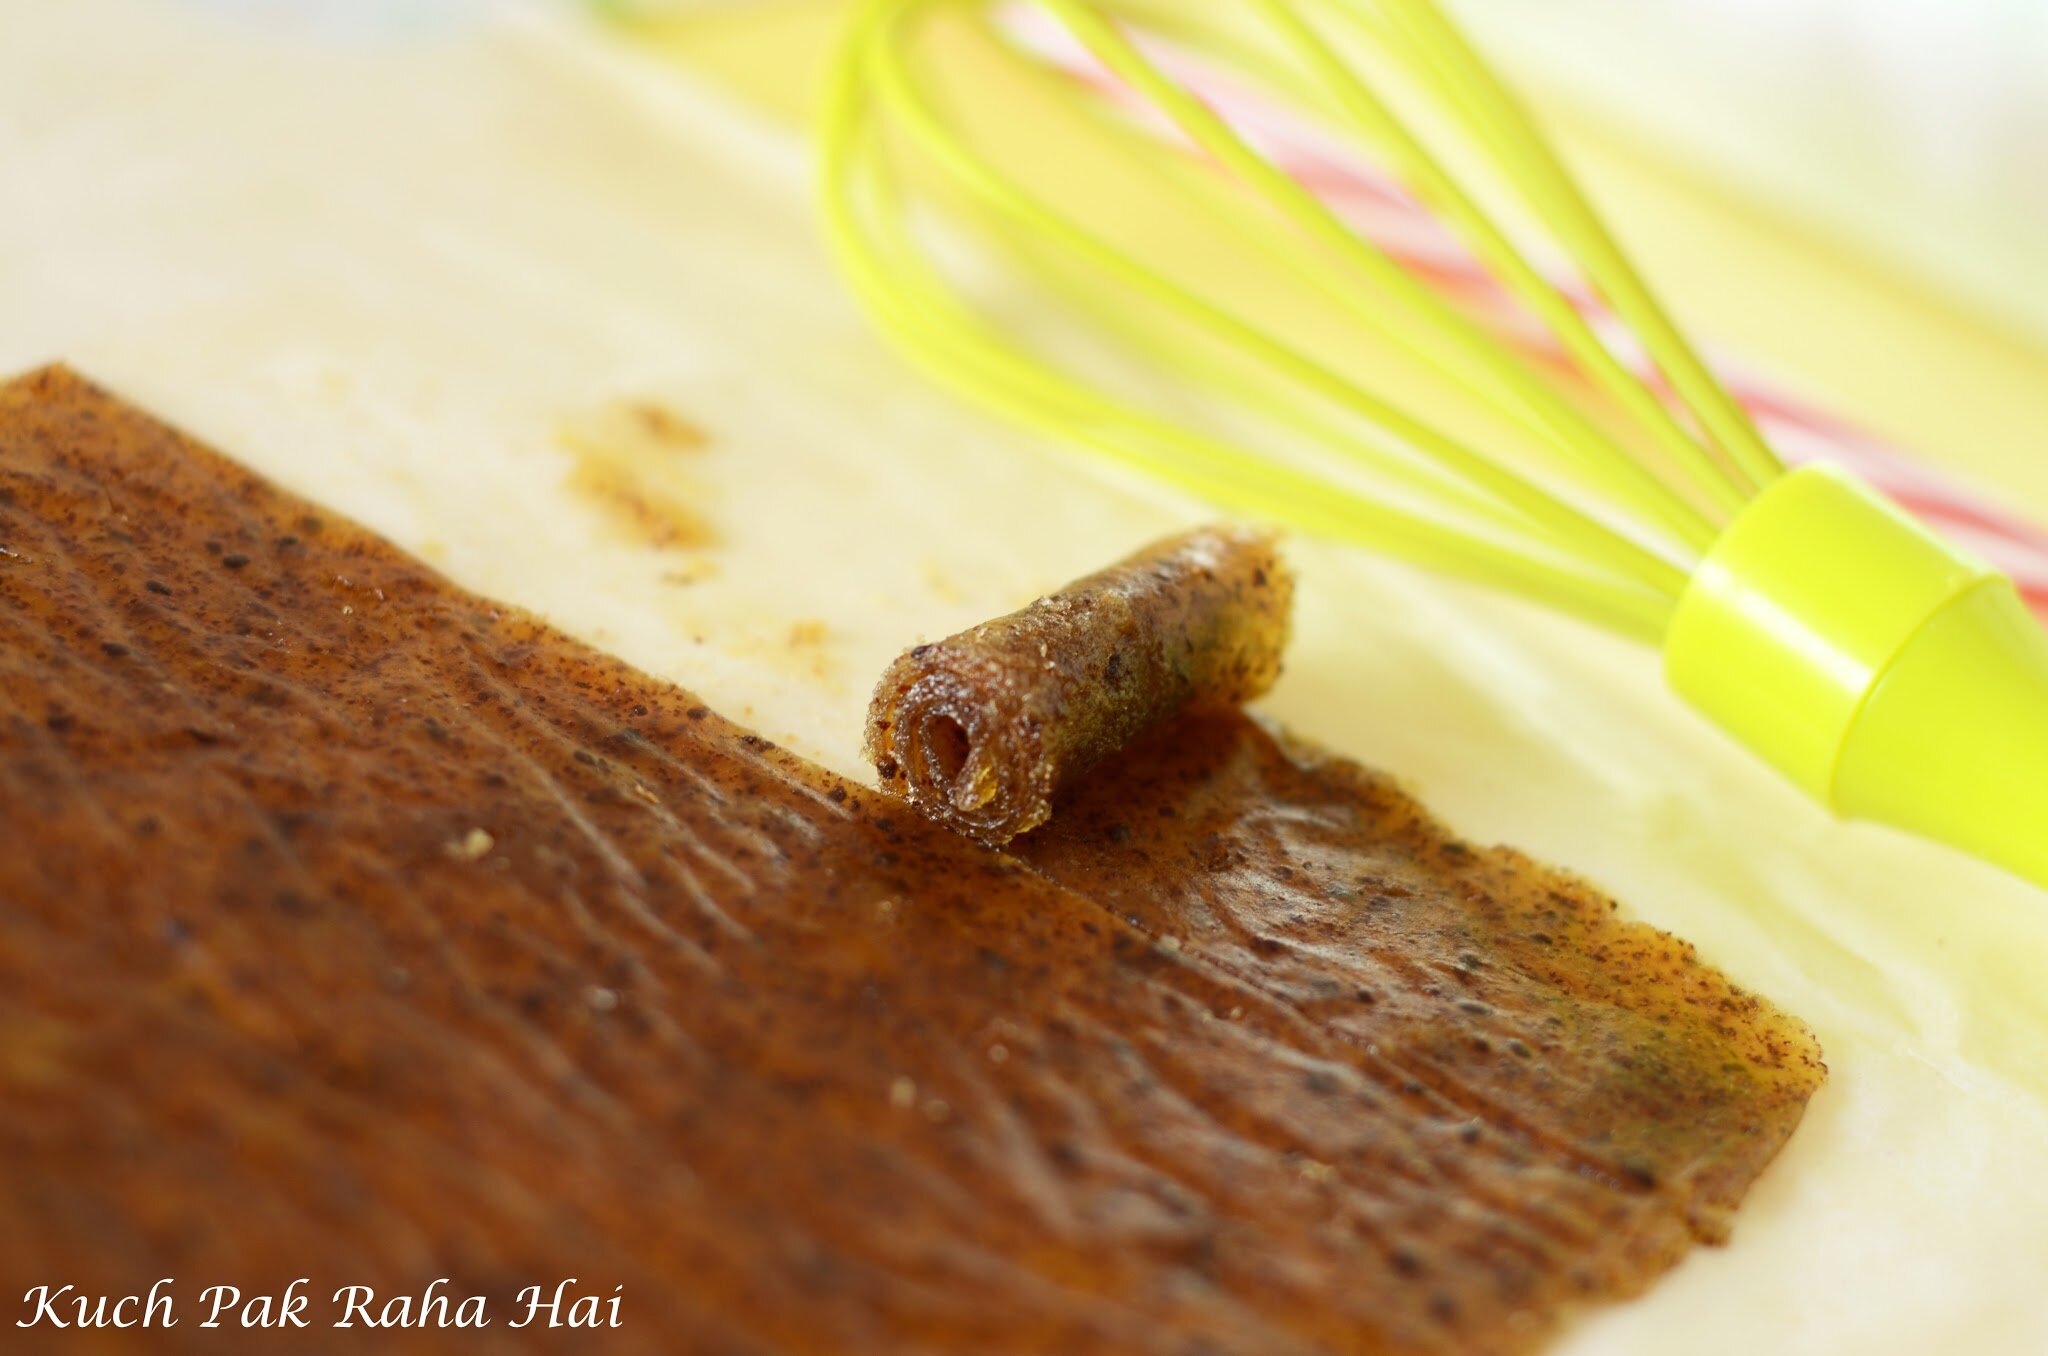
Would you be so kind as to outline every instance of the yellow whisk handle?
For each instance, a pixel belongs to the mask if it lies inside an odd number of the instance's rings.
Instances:
[[[2048,888],[2048,635],[2028,612],[2009,579],[1942,542],[1869,486],[1833,467],[1809,466],[1777,480],[1741,512],[1706,556],[1680,601],[1664,643],[1668,679],[1678,692],[1832,809],[1846,816],[1883,822],[1953,844]]]

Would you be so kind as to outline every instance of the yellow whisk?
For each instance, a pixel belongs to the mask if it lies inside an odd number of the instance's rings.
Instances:
[[[870,0],[854,18],[828,114],[823,158],[826,217],[844,271],[878,323],[929,371],[982,404],[1235,512],[1366,546],[1507,590],[1663,647],[1670,681],[1684,695],[1837,812],[1888,821],[1958,844],[2048,885],[2048,642],[2005,577],[1943,545],[1869,488],[1835,468],[1787,470],[1667,315],[1516,100],[1431,0],[1253,0],[1200,6],[1047,0],[1030,7],[951,0]],[[1555,361],[1512,345],[1470,305],[1378,246],[1271,156],[1260,128],[1219,112],[1182,81],[1191,63],[1251,85],[1390,172],[1549,337]],[[1032,25],[1083,52],[1100,79],[1087,87],[1050,68],[1022,43]],[[1553,281],[1567,263],[1625,335]],[[1146,232],[1162,204],[1203,251]],[[1221,247],[1243,266],[1206,267]]]

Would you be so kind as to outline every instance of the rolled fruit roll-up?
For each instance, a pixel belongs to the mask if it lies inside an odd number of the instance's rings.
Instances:
[[[865,747],[885,790],[908,799],[921,812],[991,845],[999,845],[1046,821],[1057,793],[1146,730],[1189,707],[1236,705],[1264,693],[1278,676],[1289,629],[1293,584],[1270,533],[1241,528],[1207,527],[1169,538],[1013,613],[900,655],[886,671],[871,701]]]

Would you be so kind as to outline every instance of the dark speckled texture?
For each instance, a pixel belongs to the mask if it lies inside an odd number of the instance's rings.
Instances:
[[[910,799],[926,816],[997,846],[1046,821],[1054,798],[1153,726],[1185,710],[1233,707],[1266,693],[1278,676],[1288,637],[1293,583],[1270,534],[1228,526],[1203,528],[1167,538],[1021,609],[938,642],[915,646],[892,662],[875,689],[866,729],[866,752],[886,790]]]
[[[1549,1266],[1583,1248],[1568,1269],[1579,1289],[1624,1288],[1677,1257],[1691,1239],[1723,1239],[1732,1209],[1790,1131],[1824,1071],[1806,1029],[1702,963],[1689,943],[1617,916],[1617,904],[1581,881],[1512,850],[1463,844],[1382,776],[1267,729],[1238,711],[1189,717],[1130,748],[1111,774],[1078,790],[1047,826],[1012,845],[1016,854],[1149,934],[1164,936],[1303,1018],[1370,1078],[1409,1101],[1428,1137],[1449,1131],[1474,1192],[1515,1208],[1537,1248],[1517,1263],[1494,1260],[1502,1284],[1539,1290]],[[1455,1218],[1428,1240],[1449,1272],[1465,1247]],[[1389,1135],[1390,1172],[1416,1141]],[[1615,1201],[1613,1185],[1650,1188]]]
[[[389,546],[235,467],[60,369],[0,387],[0,1300],[51,1280],[119,1294],[174,1275],[182,1306],[213,1280],[258,1290],[312,1277],[317,1322],[340,1284],[487,1294],[500,1323],[486,1333],[250,1335],[196,1328],[54,1336],[41,1350],[592,1350],[659,1353],[1258,1353],[1527,1350],[1575,1297],[1627,1293],[1680,1253],[1692,1220],[1715,1221],[1791,1128],[1816,1075],[1806,1038],[1648,931],[1616,926],[1593,895],[1513,858],[1458,849],[1370,776],[1286,750],[1236,720],[1188,727],[1185,762],[1120,764],[1135,820],[1094,800],[1027,850],[1062,886],[769,746],[667,686],[459,589]],[[501,1326],[518,1287],[572,1275],[598,1295],[623,1285],[623,1328],[552,1345]],[[1262,771],[1272,799],[1230,809],[1200,749]],[[1554,946],[1508,937],[1556,889]],[[1651,1068],[1616,1057],[1666,1031]],[[1479,1034],[1532,1052],[1460,1051]],[[1170,887],[1141,899],[1126,866]]]

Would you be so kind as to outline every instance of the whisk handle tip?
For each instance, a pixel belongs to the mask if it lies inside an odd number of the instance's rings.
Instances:
[[[1877,492],[1837,467],[1802,467],[1770,486],[1735,520],[1707,555],[1681,599],[1665,641],[1666,672],[1675,689],[1823,803],[1844,816],[1885,822],[1962,848],[2048,888],[2048,638],[2006,577],[1934,536]]]

